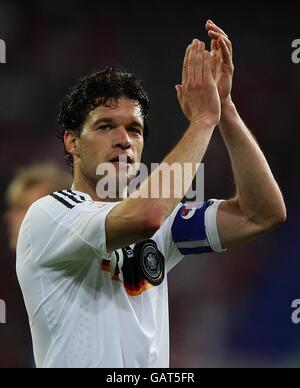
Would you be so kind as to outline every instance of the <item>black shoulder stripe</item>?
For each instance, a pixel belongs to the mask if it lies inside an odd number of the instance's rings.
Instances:
[[[74,196],[78,194],[74,193],[72,190],[68,190],[66,191]],[[79,197],[82,201],[86,202],[86,198],[83,196],[79,196]]]
[[[55,194],[51,194],[50,196],[52,197],[68,208],[71,209],[73,209],[75,206],[71,204],[59,196]]]
[[[81,201],[79,201],[75,196],[67,194],[66,192],[62,191],[58,191],[58,193],[68,198],[74,202],[74,203],[79,204],[83,202]]]

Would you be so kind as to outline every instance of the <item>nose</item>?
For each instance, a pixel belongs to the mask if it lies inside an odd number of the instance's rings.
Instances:
[[[116,138],[114,146],[117,147],[119,147],[123,149],[127,149],[131,147],[132,143],[132,142],[126,128],[122,127],[118,127],[116,131]]]

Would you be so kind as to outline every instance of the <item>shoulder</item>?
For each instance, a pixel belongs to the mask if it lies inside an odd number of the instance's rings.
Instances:
[[[45,208],[52,207],[50,208],[56,207],[64,210],[67,209],[73,209],[79,205],[84,203],[91,202],[90,196],[69,190],[61,190],[63,191],[58,191],[51,194],[39,200],[33,204],[33,207],[47,207]]]
[[[40,199],[33,203],[29,209],[28,214],[31,215],[37,215],[41,213],[46,213],[50,216],[56,217],[59,214],[67,213],[71,210],[81,208],[83,204],[88,204],[93,206],[95,204],[88,195],[81,193],[75,192],[71,190],[66,189],[52,193]]]
[[[35,202],[28,211],[28,215],[32,223],[34,220],[60,224],[58,223],[69,225],[87,220],[86,221],[96,218],[105,216],[117,203],[94,202],[88,194],[70,190],[61,190],[53,193]]]
[[[85,203],[88,203],[88,198],[81,196],[74,192],[67,190],[62,191],[54,192],[36,201],[30,206],[24,219],[22,225],[29,225],[31,230],[40,230],[38,229],[49,227],[50,224],[55,224],[65,218],[68,218],[70,213],[76,208]]]

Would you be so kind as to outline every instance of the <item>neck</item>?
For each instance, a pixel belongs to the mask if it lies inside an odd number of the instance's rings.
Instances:
[[[97,181],[91,179],[82,173],[77,173],[76,169],[74,172],[74,180],[72,186],[72,190],[78,191],[87,194],[91,197],[93,201],[98,202],[120,202],[124,199],[116,198],[108,198],[110,197],[103,199],[99,198],[96,191]]]

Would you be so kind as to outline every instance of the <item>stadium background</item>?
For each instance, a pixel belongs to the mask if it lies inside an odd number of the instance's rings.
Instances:
[[[186,128],[186,123],[177,103],[174,85],[180,81],[182,61],[186,45],[196,36],[208,42],[204,28],[205,21],[210,18],[223,27],[233,41],[236,67],[234,90],[234,99],[242,116],[253,131],[263,149],[286,198],[289,216],[286,224],[270,234],[221,256],[213,255],[185,259],[170,275],[171,366],[175,367],[300,366],[300,327],[291,323],[292,301],[300,298],[300,271],[298,227],[299,205],[299,150],[299,106],[300,66],[291,62],[291,42],[300,37],[300,30],[296,9],[287,2],[279,5],[273,3],[233,2],[186,1],[174,3],[163,1],[137,2],[128,0],[123,2],[63,1],[59,0],[22,2],[11,0],[0,2],[0,38],[5,40],[7,47],[7,64],[0,66],[0,206],[1,216],[0,239],[0,299],[6,300],[8,324],[0,326],[0,367],[32,367],[31,343],[26,315],[15,275],[15,257],[9,252],[4,217],[5,213],[4,192],[17,169],[38,161],[55,160],[64,168],[62,145],[55,137],[56,125],[56,108],[66,89],[81,75],[110,64],[123,66],[143,79],[152,101],[150,124],[150,136],[143,158],[144,162],[160,162],[179,140]],[[205,185],[206,198],[227,198],[233,194],[233,180],[228,157],[220,136],[217,130],[205,159],[206,172]]]

